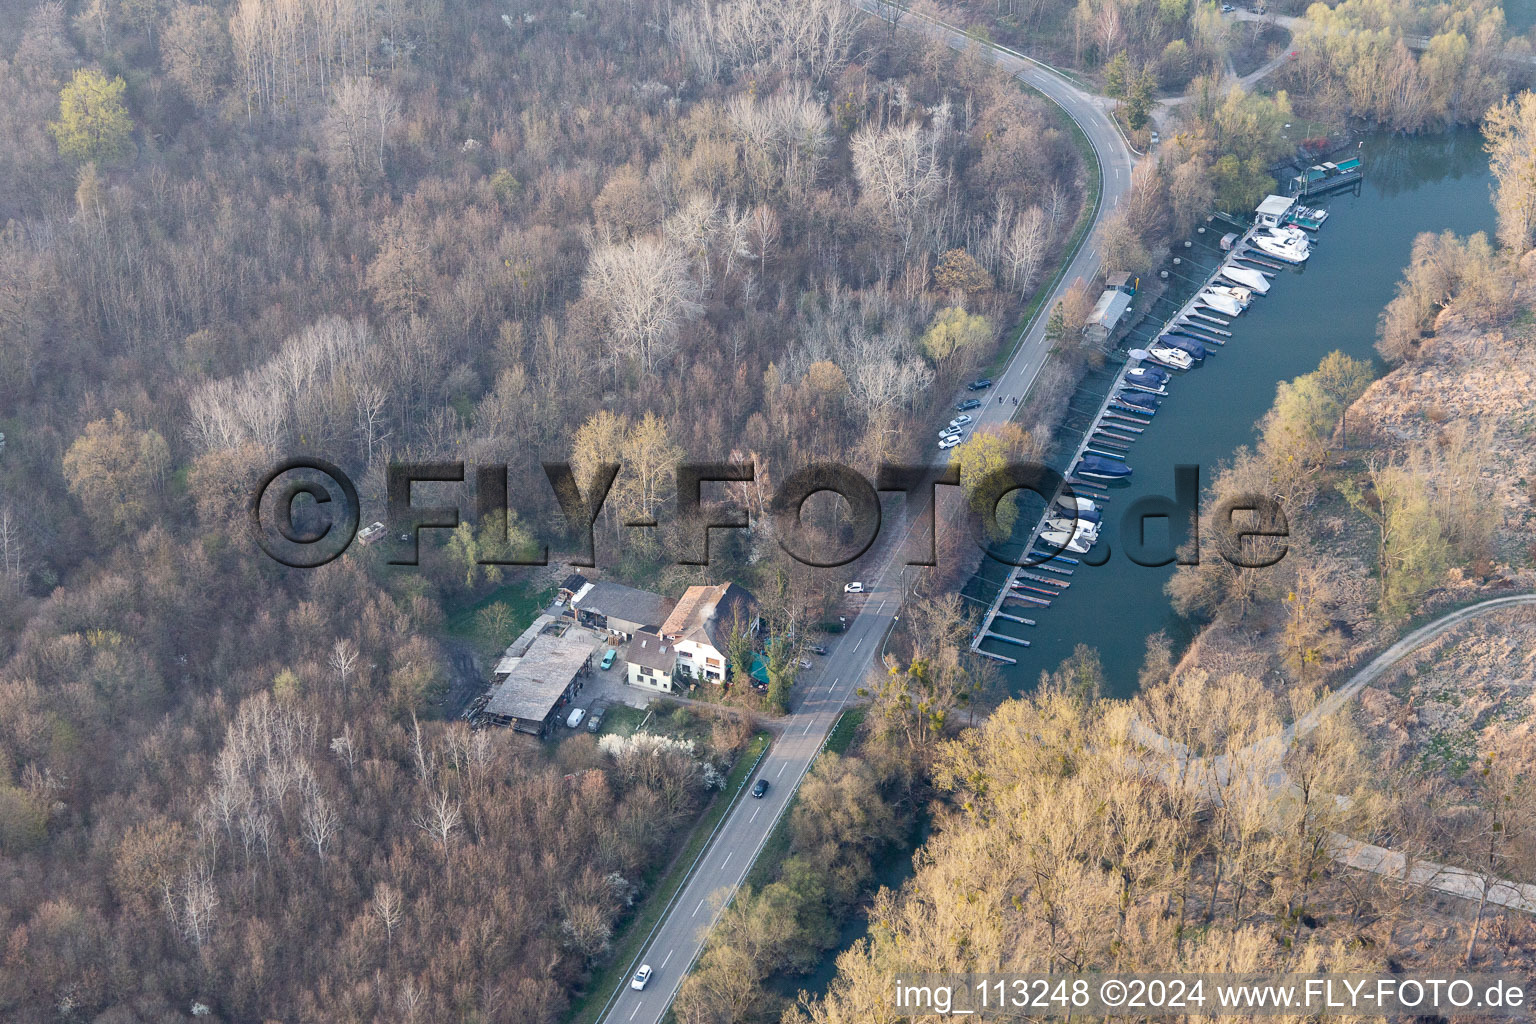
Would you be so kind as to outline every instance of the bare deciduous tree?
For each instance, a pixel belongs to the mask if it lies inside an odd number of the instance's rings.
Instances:
[[[607,315],[616,354],[636,359],[647,375],[672,354],[680,327],[703,311],[696,299],[698,288],[688,272],[688,258],[680,248],[659,238],[635,238],[623,244],[602,246],[594,252],[588,266],[583,288]]]

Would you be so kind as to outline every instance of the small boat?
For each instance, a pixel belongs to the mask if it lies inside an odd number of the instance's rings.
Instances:
[[[1096,508],[1078,510],[1076,513],[1058,506],[1047,511],[1046,516],[1050,518],[1070,520],[1074,517],[1081,522],[1092,524],[1097,528],[1102,523],[1102,513]]]
[[[1083,554],[1091,550],[1093,544],[1091,540],[1060,531],[1044,531],[1038,535],[1037,542],[1049,549],[1065,550],[1075,554]]]
[[[1261,295],[1267,294],[1270,287],[1270,281],[1259,271],[1252,268],[1238,266],[1228,263],[1219,268],[1217,276],[1249,290],[1254,293]]]
[[[1194,361],[1189,354],[1166,344],[1156,343],[1148,351],[1148,359],[1160,365],[1179,370],[1188,370],[1194,365]]]
[[[1158,340],[1158,344],[1168,346],[1184,352],[1195,361],[1203,361],[1207,354],[1206,349],[1199,341],[1170,332],[1161,336]]]
[[[1098,510],[1097,505],[1090,498],[1060,494],[1055,501],[1056,506],[1066,513],[1070,514],[1075,513],[1080,516],[1091,513],[1096,515]]]
[[[1085,477],[1107,479],[1117,479],[1129,477],[1133,471],[1122,463],[1092,455],[1084,455],[1077,466],[1076,474]]]
[[[1096,540],[1099,530],[1099,524],[1077,519],[1061,517],[1048,517],[1044,520],[1047,531],[1063,532]]]
[[[1252,290],[1242,286],[1211,285],[1206,289],[1209,293],[1227,296],[1241,308],[1246,309],[1251,303],[1254,294]]]
[[[1127,371],[1124,377],[1127,381],[1145,387],[1161,387],[1165,385],[1169,376],[1166,372],[1155,366],[1138,366]]]
[[[1309,231],[1318,231],[1326,221],[1329,215],[1328,210],[1321,208],[1312,208],[1298,205],[1293,207],[1288,218],[1290,222]]]
[[[1244,307],[1228,296],[1212,289],[1207,289],[1197,295],[1198,302],[1227,316],[1235,317],[1243,312]]]
[[[1310,256],[1310,249],[1304,242],[1300,244],[1266,235],[1254,237],[1254,245],[1265,255],[1282,263],[1297,264],[1304,263]]]
[[[1131,391],[1122,390],[1115,396],[1116,400],[1124,403],[1149,409],[1157,409],[1161,402],[1155,395]]]

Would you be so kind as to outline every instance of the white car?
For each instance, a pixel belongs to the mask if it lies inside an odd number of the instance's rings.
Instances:
[[[566,723],[568,727],[573,729],[578,728],[585,717],[586,713],[584,709],[577,708],[572,711],[567,719]]]
[[[846,584],[844,590],[845,594],[860,594],[864,593],[864,586],[862,582],[855,581]]]
[[[953,429],[959,429],[972,422],[972,417],[968,414],[961,414],[949,422],[949,427]]]
[[[962,441],[962,437],[957,434],[941,439],[938,443],[939,450],[948,450],[957,447]]]
[[[638,991],[643,990],[650,979],[653,972],[650,965],[642,965],[631,979],[630,985],[631,989]]]
[[[965,429],[961,427],[945,427],[939,431],[938,435],[940,440],[950,437],[963,435]]]

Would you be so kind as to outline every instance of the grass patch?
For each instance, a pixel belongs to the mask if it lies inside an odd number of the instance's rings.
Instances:
[[[626,982],[632,965],[703,851],[719,823],[740,798],[748,778],[766,749],[771,736],[766,732],[757,732],[736,761],[722,790],[702,814],[679,853],[655,882],[633,918],[621,928],[607,965],[594,975],[585,993],[574,999],[567,1020],[572,1024],[595,1024],[615,989]]]
[[[614,704],[604,709],[602,722],[599,731],[599,735],[610,735],[628,736],[634,734],[648,715],[648,711],[621,704]]]
[[[446,633],[470,643],[482,657],[492,657],[498,654],[525,629],[530,625],[553,596],[553,589],[535,590],[524,582],[514,582],[498,587],[478,599],[458,607],[447,615],[444,628]]]
[[[845,753],[855,737],[859,725],[864,721],[868,709],[865,704],[844,710],[828,737],[824,749],[841,755]]]

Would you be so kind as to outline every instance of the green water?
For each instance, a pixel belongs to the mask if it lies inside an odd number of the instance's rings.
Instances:
[[[1190,639],[1193,626],[1173,614],[1163,589],[1173,567],[1143,568],[1123,557],[1118,519],[1132,502],[1143,495],[1172,495],[1175,464],[1199,464],[1203,488],[1214,467],[1240,446],[1255,441],[1255,424],[1273,402],[1276,383],[1310,371],[1335,348],[1359,358],[1373,358],[1378,314],[1391,298],[1418,232],[1450,230],[1463,234],[1494,230],[1487,159],[1478,134],[1470,130],[1429,137],[1367,135],[1362,151],[1367,177],[1358,194],[1344,193],[1318,202],[1331,212],[1304,267],[1280,271],[1268,292],[1226,328],[1233,336],[1191,372],[1173,375],[1167,399],[1126,457],[1135,474],[1128,485],[1112,484],[1101,539],[1091,557],[1101,557],[1106,541],[1114,552],[1103,567],[1078,566],[1070,588],[1047,608],[1009,611],[1036,620],[1035,628],[1000,620],[994,630],[1031,641],[1028,650],[988,640],[985,649],[1019,659],[1003,671],[1014,691],[1034,685],[1042,669],[1056,666],[1080,642],[1096,647],[1104,664],[1109,692],[1120,697],[1133,692],[1148,636],[1161,628],[1181,647]],[[1174,247],[1186,264],[1167,270],[1200,278],[1171,291],[1181,302],[1217,258],[1216,242],[1228,227],[1216,222],[1188,248]],[[988,560],[966,589],[967,595],[990,601],[1005,573],[1003,566]],[[1086,382],[1073,404],[1085,414],[1097,407],[1107,382],[1102,378]],[[1133,335],[1144,339],[1156,324],[1146,320]],[[1165,319],[1174,307],[1162,302],[1154,314]]]

